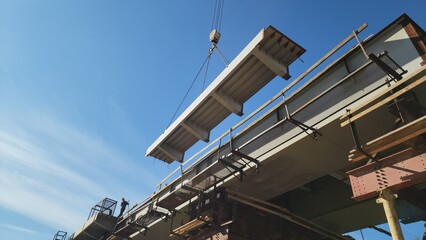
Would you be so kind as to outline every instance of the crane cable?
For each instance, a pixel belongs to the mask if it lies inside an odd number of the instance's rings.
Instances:
[[[182,105],[184,101],[188,95],[193,86],[199,75],[204,67],[206,63],[210,59],[210,55],[212,54],[209,54],[198,71],[196,75],[188,89],[184,96],[175,112],[169,122],[167,128],[170,126],[177,113]]]
[[[229,62],[224,56],[217,46],[221,36],[220,31],[222,23],[223,13],[224,4],[224,0],[216,0],[215,4],[215,8],[214,10],[212,23],[210,37],[210,42],[212,42],[212,47],[211,45],[210,51],[212,52],[216,49],[222,61],[225,64],[226,68],[229,64]]]
[[[211,29],[212,30],[217,29],[219,32],[220,30],[222,21],[224,4],[224,0],[216,0],[215,5],[212,22]]]
[[[215,49],[217,50],[218,54],[225,65],[226,68],[229,64],[230,63],[222,53],[216,45]]]
[[[220,30],[222,24],[222,20],[224,4],[224,0],[216,0],[211,28],[212,31],[210,35],[210,41],[213,43],[209,50],[207,57],[204,61],[181,101],[172,117],[168,123],[167,128],[170,127],[171,124],[179,110],[189,93],[205,65],[207,64],[202,87],[202,90],[204,90],[211,56],[215,49],[217,50],[218,54],[226,67],[229,65],[229,62],[222,53],[217,47],[217,44],[219,40],[220,36],[219,30]]]
[[[210,61],[212,52],[210,50],[208,56],[207,64],[204,76],[202,88],[202,90],[203,92],[205,88],[205,84],[207,77],[209,66]]]

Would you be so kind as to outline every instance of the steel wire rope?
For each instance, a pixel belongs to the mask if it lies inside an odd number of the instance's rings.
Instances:
[[[184,96],[173,115],[168,124],[167,128],[170,127],[171,124],[179,110],[189,93],[198,77],[204,67],[206,63],[210,57],[211,54],[209,54],[198,71],[190,86]]]
[[[221,4],[220,9],[219,15],[218,26],[218,31],[222,30],[221,29],[222,22],[223,12],[224,4],[224,0],[219,0]]]
[[[217,7],[216,5],[217,9],[215,19],[215,28],[217,29],[219,24],[220,8],[221,0],[217,0]]]
[[[223,16],[224,0],[216,0],[215,3],[214,11],[213,16],[211,27],[211,30],[216,29],[219,31],[220,31]]]
[[[227,67],[229,64],[230,63],[227,59],[219,49],[216,45],[215,48],[217,50],[218,54],[225,65]]]
[[[211,56],[215,49],[217,50],[218,54],[225,66],[226,67],[228,67],[229,63],[229,62],[219,49],[217,47],[215,43],[212,46],[209,50],[208,56],[207,56],[192,82],[188,89],[177,108],[170,120],[166,128],[167,129],[171,125],[183,103],[187,97],[194,84],[205,65],[207,63],[206,71],[205,71],[203,83],[202,88],[204,90],[210,62]],[[220,30],[223,16],[224,0],[216,0],[215,5],[211,28],[214,29]]]
[[[205,84],[206,80],[209,67],[209,65],[211,57],[211,51],[209,51],[208,57],[207,64],[204,76],[202,88],[202,90],[203,92],[205,88]]]
[[[212,19],[211,30],[213,30],[215,26],[215,22],[216,16],[217,6],[218,0],[216,0],[214,10],[213,17]]]
[[[218,25],[219,17],[217,16],[220,16],[220,12],[219,14],[220,8],[220,1],[222,0],[216,0],[215,9],[216,7],[215,12],[216,14],[214,16],[214,22],[215,20],[214,28],[217,29]]]

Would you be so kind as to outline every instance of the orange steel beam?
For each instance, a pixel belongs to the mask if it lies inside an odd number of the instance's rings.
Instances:
[[[416,147],[409,148],[384,158],[372,163],[352,170],[347,173],[349,176],[353,192],[353,198],[358,201],[373,197],[378,196],[380,191],[385,189],[389,189],[393,191],[426,182],[426,142]]]

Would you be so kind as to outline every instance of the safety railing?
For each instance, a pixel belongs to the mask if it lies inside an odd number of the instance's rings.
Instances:
[[[59,230],[58,230],[56,234],[54,235],[53,240],[65,240],[67,235],[67,232]]]
[[[240,128],[246,124],[256,116],[267,109],[270,105],[274,103],[279,99],[283,97],[287,93],[294,89],[297,84],[312,72],[325,61],[345,45],[351,40],[356,37],[358,43],[352,50],[359,48],[364,52],[365,52],[361,42],[359,40],[357,35],[367,27],[367,23],[363,23],[358,29],[354,31],[340,43],[334,48],[328,52],[325,56],[320,59],[307,70],[298,77],[277,94],[235,125],[197,152],[195,153],[188,159],[181,164],[162,180],[156,187],[158,192],[159,191],[168,184],[168,180],[172,179],[173,175],[175,178],[179,176],[179,173],[182,175],[211,153],[211,152],[220,147],[221,143],[226,141],[230,134]],[[315,79],[325,71],[329,69],[326,68],[311,79]],[[339,60],[339,59],[329,65],[331,66]],[[182,168],[189,164],[191,164],[184,169]]]
[[[181,164],[162,180],[157,186],[157,191],[152,194],[146,201],[137,208],[133,208],[133,212],[128,214],[135,214],[141,211],[146,206],[154,201],[158,198],[157,194],[170,184],[175,182],[192,170],[200,163],[222,147],[222,143],[229,141],[232,137],[232,133],[243,127],[246,129],[255,124],[258,121],[250,121],[255,117],[266,112],[268,113],[273,110],[277,109],[291,99],[295,95],[297,95],[302,89],[294,89],[295,85],[299,82],[336,51],[343,46],[341,43],[299,77],[289,85],[246,117],[203,148],[191,156],[191,157]],[[302,105],[296,107],[289,116],[292,116],[306,108],[311,107],[316,102],[329,92],[332,91],[344,83],[359,71],[369,66],[374,62],[370,59],[367,59],[366,63],[358,68],[358,69],[350,73],[340,81],[330,87]],[[284,118],[269,128],[260,133],[248,142],[240,146],[240,148],[246,146],[259,137],[286,121],[289,118]],[[327,71],[339,61],[341,61],[341,57],[333,62],[323,70],[318,73],[308,81],[308,85],[313,82]],[[348,52],[358,51],[360,47],[365,52],[360,41],[359,43]],[[390,63],[395,64],[395,62],[385,53],[380,56],[380,58],[385,57]],[[388,83],[389,82],[385,82],[371,91],[363,95],[361,98],[367,95]],[[273,105],[279,107],[270,107],[273,103],[277,103],[279,100],[278,104]],[[290,95],[286,99],[284,97],[286,93]],[[233,137],[236,137],[244,132],[243,131]],[[355,30],[352,36],[353,38],[356,34]],[[396,63],[395,67],[401,69]],[[343,41],[346,43],[348,38]]]
[[[113,217],[117,203],[118,202],[114,200],[109,198],[104,198],[104,199],[94,206],[92,207],[88,217],[88,219],[95,215],[99,213],[105,214]]]
[[[311,131],[312,135],[319,134],[314,128],[319,122],[312,123],[311,126],[307,126],[303,123],[329,109],[344,99],[346,95],[351,95],[388,75],[387,71],[381,71],[379,66],[374,60],[368,60],[367,62],[312,98],[306,102],[294,104],[292,104],[293,96],[298,94],[297,92],[285,99],[275,108],[270,109],[277,112],[283,111],[287,113],[276,122],[248,140],[241,142],[236,146],[234,145],[229,151],[243,149],[275,128],[279,126],[289,131],[294,128],[301,127],[300,131],[289,137],[280,144],[287,142],[304,132],[310,134]],[[172,189],[176,188],[179,183],[192,180],[190,176],[194,176],[194,172],[198,173],[200,169],[195,168],[200,161],[210,163],[202,165],[203,171],[208,171],[207,169],[214,165],[214,159],[218,160],[217,153],[226,153],[227,151],[220,151],[224,147],[229,148],[225,145],[231,144],[230,140],[223,145],[219,145],[220,150],[214,149],[198,159],[184,171],[182,171],[181,176],[173,181]],[[399,72],[395,73],[399,76],[407,72],[397,65],[393,60],[386,52],[379,56],[379,62],[390,66]],[[359,100],[396,80],[392,77],[382,82],[369,91],[365,90],[363,95],[348,104],[352,103]],[[319,121],[321,122],[345,108],[348,105],[341,105],[330,114]],[[245,133],[249,127],[244,128],[246,129],[233,136],[228,137],[234,141]],[[353,81],[357,82],[357,86],[352,87]],[[259,158],[264,154],[254,157]],[[231,133],[232,129],[226,132]]]
[[[352,72],[348,74],[334,84],[306,102],[291,106],[291,112],[288,112],[286,116],[269,127],[265,129],[247,141],[238,146],[241,149],[247,146],[265,134],[278,126],[283,126],[286,124],[297,126],[290,122],[292,116],[300,117],[301,122],[303,122],[334,104],[326,99],[331,95],[335,97],[339,95],[342,88],[347,89],[351,87],[346,84],[351,84],[351,79],[363,80],[363,85],[357,88],[363,88],[368,85],[383,78],[384,76],[389,75],[386,71],[380,71],[379,65],[370,59],[364,64]],[[162,191],[161,184],[165,184],[167,179],[169,179],[175,174],[179,172],[180,176],[172,181],[172,188],[178,182],[183,181],[183,175],[187,176],[191,175],[190,171],[196,170],[196,167],[208,158],[212,158],[216,152],[220,152],[220,148],[224,148],[223,141],[228,145],[229,140],[237,138],[246,131],[239,132],[236,136],[231,136],[231,133],[244,124],[274,102],[270,100],[255,111],[256,114],[251,114],[232,128],[225,132],[218,138],[206,146],[177,168],[160,183],[158,191],[140,203],[139,207],[131,208],[135,210],[128,212],[128,218],[135,217],[149,205],[157,201],[159,196],[158,192]],[[386,52],[379,56],[380,60],[398,71],[399,77],[406,72],[388,56]],[[396,80],[392,77],[385,80],[367,92],[352,101],[350,104],[361,99]],[[300,92],[297,91],[292,93],[289,97],[281,99],[281,102],[267,112],[276,111],[281,108],[287,108],[286,103]],[[311,125],[313,127],[346,107],[345,105],[334,111]],[[184,170],[183,167],[203,152],[205,151],[203,155],[194,161]],[[300,131],[283,142],[286,142],[303,133],[305,131]],[[252,125],[258,123],[255,121],[249,124],[251,125],[245,127],[245,131]],[[357,89],[351,89],[349,95],[354,93]],[[203,166],[207,168],[213,166],[213,164]],[[282,96],[272,98],[275,100]]]

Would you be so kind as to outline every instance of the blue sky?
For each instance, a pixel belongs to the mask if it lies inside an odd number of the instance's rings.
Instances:
[[[184,0],[180,1],[42,0],[0,0],[0,238],[10,240],[27,238],[37,240],[52,238],[58,229],[72,233],[84,222],[92,205],[105,197],[119,199],[124,196],[130,199],[131,206],[153,192],[156,184],[177,165],[168,165],[144,156],[146,149],[164,130],[205,57],[210,46],[208,39],[213,15],[214,1]],[[405,12],[426,29],[425,1],[388,0],[384,1],[333,1],[281,0],[247,1],[226,0],[225,4],[219,48],[230,61],[264,27],[272,25],[307,49],[305,56],[290,67],[290,74],[295,77],[310,66],[361,24],[366,22],[370,25],[361,35],[361,39],[376,32]],[[285,86],[286,82],[277,78],[244,106],[247,113],[268,99]],[[225,67],[216,54],[211,61],[207,82],[211,81]],[[404,228],[409,240],[420,235],[422,227],[418,224]],[[186,107],[202,90],[202,81],[198,81],[184,104]],[[216,133],[228,127],[238,117],[230,117]],[[390,239],[380,234],[380,239]],[[365,230],[364,235],[373,234]]]

